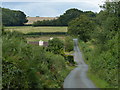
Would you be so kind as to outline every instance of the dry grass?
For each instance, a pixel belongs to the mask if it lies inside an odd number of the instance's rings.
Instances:
[[[10,32],[15,31],[21,32],[25,34],[35,32],[67,32],[67,27],[39,27],[25,26],[17,26],[13,27],[5,27],[5,31],[12,31]]]
[[[27,17],[28,21],[26,24],[32,24],[33,22],[46,20],[53,20],[58,18],[56,17]]]

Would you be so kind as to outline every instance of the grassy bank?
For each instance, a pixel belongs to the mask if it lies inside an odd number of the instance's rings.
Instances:
[[[92,80],[96,87],[101,88],[108,88],[109,84],[105,81],[99,78],[98,75],[97,75],[90,71],[92,70],[89,69],[87,74],[90,79],[91,80]]]
[[[93,71],[90,65],[92,65],[89,63],[91,63],[88,58],[88,57],[91,58],[91,54],[93,53],[91,53],[95,48],[96,47],[89,42],[86,43],[82,41],[79,41],[79,47],[82,52],[83,56],[84,59],[86,64],[88,64],[89,68],[88,73],[87,74],[91,81],[92,79],[93,83],[97,86],[95,87],[102,88],[110,88],[110,85],[104,80],[99,77],[100,76],[93,72]],[[86,56],[87,56],[87,57],[86,58]],[[93,61],[94,63],[94,60]]]

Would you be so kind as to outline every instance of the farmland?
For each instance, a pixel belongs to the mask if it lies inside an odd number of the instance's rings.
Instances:
[[[24,34],[30,33],[35,32],[33,33],[42,32],[67,32],[67,27],[39,27],[25,26],[17,26],[13,27],[5,27],[5,31],[11,31],[11,32],[15,31],[22,32]]]
[[[60,36],[56,35],[47,35],[43,36],[44,35],[41,36],[37,37],[39,36],[35,37],[26,37],[26,40],[29,41],[40,41],[38,40],[48,41],[51,37],[55,38],[59,38],[60,40],[64,41],[66,36],[64,35],[58,35]]]
[[[53,20],[58,18],[56,17],[27,17],[28,22],[24,24],[33,24],[33,22],[46,20]]]
[[[22,32],[24,34],[32,33],[36,33],[36,34],[40,32],[45,32],[43,33],[50,32],[67,32],[67,27],[39,27],[25,26],[16,26],[14,27],[5,27],[5,31],[9,31],[14,32],[12,31]],[[39,41],[40,40],[47,41],[51,38],[49,37],[58,38],[64,41],[64,40],[66,36],[64,35],[27,35],[26,38],[27,41]]]

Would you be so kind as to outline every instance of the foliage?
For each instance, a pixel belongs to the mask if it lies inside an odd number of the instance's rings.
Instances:
[[[92,18],[96,17],[97,13],[95,13],[91,11],[85,11],[84,14],[85,15]]]
[[[8,26],[14,26],[25,25],[23,24],[27,22],[26,15],[21,11],[17,11],[4,8],[2,8],[2,19],[3,25]]]
[[[86,22],[90,22],[89,18],[87,16],[86,18],[84,17],[71,21],[68,28],[69,29],[68,32],[73,35],[78,35],[80,38],[78,39],[82,40],[80,45],[81,45],[82,50],[84,54],[86,62],[90,65],[90,71],[95,74],[101,79],[102,79],[108,83],[109,84],[105,87],[107,88],[111,88],[110,87],[114,88],[118,88],[118,62],[119,64],[118,57],[119,59],[118,52],[118,39],[119,33],[118,33],[120,29],[119,19],[120,17],[118,7],[120,6],[120,2],[115,2],[115,0],[112,1],[114,2],[106,2],[103,6],[103,10],[99,13],[97,14],[96,18],[92,19],[93,22],[98,22],[94,25],[85,23]],[[82,42],[85,41],[88,40],[87,42]],[[81,37],[85,36],[83,37],[85,38],[81,38]],[[93,26],[91,27],[93,28],[89,27],[90,26]],[[92,32],[94,33],[91,33]]]
[[[60,55],[56,55],[52,53],[48,52],[45,51],[42,47],[29,45],[27,44],[25,39],[23,37],[22,33],[14,32],[4,32],[3,35],[3,54],[2,61],[2,81],[3,89],[15,88],[19,88],[23,89],[28,88],[58,88],[62,87],[62,84],[64,79],[68,73],[69,71],[67,70],[65,61],[64,57]]]
[[[49,20],[39,21],[33,23],[33,26],[67,26],[68,24],[68,22],[77,17],[81,14],[79,13],[83,13],[83,12],[77,9],[70,9],[68,10],[62,15],[57,19],[53,20]]]
[[[63,54],[64,45],[62,41],[61,40],[57,38],[53,38],[53,39],[48,41],[49,44],[47,48],[47,51],[49,51],[55,54]]]
[[[37,21],[32,24],[32,26],[35,26],[33,27],[38,26],[62,26],[59,20],[57,19],[53,19],[55,20],[49,20]]]
[[[67,10],[64,14],[59,17],[59,19],[62,25],[68,25],[69,22],[74,19],[80,16],[81,13],[82,15],[83,11],[73,8],[74,9],[71,9]]]
[[[95,74],[97,75],[97,77],[101,78],[101,79],[106,81],[108,84],[109,85],[105,86],[105,88],[109,88],[111,87],[113,88],[118,87],[118,61],[119,63],[118,58],[118,43],[115,42],[118,42],[118,36],[115,36],[115,37],[107,42],[106,43],[107,47],[108,45],[107,50],[104,50],[100,48],[103,46],[99,47],[101,45],[94,45],[91,43],[92,44],[83,42],[80,43],[80,47],[81,47],[84,54],[85,60],[86,60],[89,65],[90,63],[90,71]]]
[[[91,39],[91,34],[93,33],[94,29],[94,22],[88,17],[84,15],[82,15],[78,18],[77,18],[69,23],[68,29],[68,33],[74,35],[78,35],[80,39],[86,42],[87,41]]]
[[[67,10],[62,16],[61,14],[59,18],[58,16],[58,19],[51,20],[37,21],[33,23],[33,26],[68,26],[68,23],[81,15],[85,14],[89,17],[95,17],[96,15],[96,14],[90,11],[86,11],[84,12],[80,10],[74,8]]]
[[[66,55],[64,56],[66,61],[67,61],[68,65],[70,65],[74,66],[75,64],[74,57],[71,55]]]
[[[65,51],[68,52],[73,51],[73,39],[69,36],[68,35],[65,39],[64,45],[65,47]]]

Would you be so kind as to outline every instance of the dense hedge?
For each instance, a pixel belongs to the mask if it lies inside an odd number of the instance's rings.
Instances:
[[[115,36],[116,38],[114,38],[111,40],[107,42],[107,44],[109,48],[109,50],[105,51],[101,51],[101,49],[97,46],[96,46],[91,43],[86,43],[82,41],[80,41],[80,46],[81,48],[86,61],[90,66],[90,71],[101,79],[106,81],[107,82],[109,86],[104,86],[107,88],[111,88],[109,87],[113,88],[118,87],[118,62],[119,64],[118,57],[118,44],[114,42],[117,42],[118,39],[117,38],[117,36]]]
[[[24,35],[67,35],[67,32],[31,32],[33,33],[28,33]]]
[[[52,53],[48,52],[45,51],[42,47],[30,45],[27,44],[25,39],[21,36],[23,35],[17,32],[4,32],[3,35],[3,51],[2,72],[2,80],[3,80],[2,84],[4,89],[13,88],[22,88],[20,89],[27,88],[58,88],[62,87],[62,84],[64,79],[68,73],[68,69],[66,67],[65,61],[64,57],[60,55],[56,55]]]
[[[64,47],[66,52],[70,52],[74,50],[73,39],[72,37],[68,36],[66,36],[64,43]]]
[[[61,56],[64,52],[63,53],[64,48],[64,44],[63,43],[60,39],[56,38],[52,38],[54,39],[48,41],[48,44],[47,51],[51,52],[55,54],[61,54]]]

